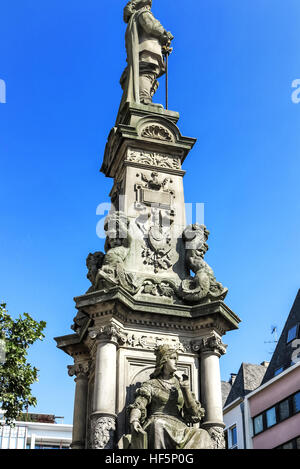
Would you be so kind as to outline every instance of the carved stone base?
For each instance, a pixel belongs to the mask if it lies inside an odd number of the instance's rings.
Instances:
[[[110,416],[105,416],[97,414],[91,415],[90,440],[90,447],[93,449],[113,449],[115,445],[114,444],[114,436],[116,428],[116,422],[114,417]]]
[[[203,362],[206,358],[203,347],[213,354],[222,355],[226,349],[218,342],[227,331],[236,328],[239,321],[232,311],[222,302],[212,302],[208,304],[191,306],[160,304],[147,301],[137,301],[120,287],[113,292],[101,293],[96,291],[75,299],[79,311],[84,311],[90,321],[88,329],[82,335],[78,333],[56,339],[59,347],[74,358],[87,354],[92,365],[89,369],[87,419],[91,422],[88,426],[87,447],[97,449],[105,449],[126,448],[122,437],[130,432],[127,408],[134,400],[136,388],[149,379],[155,367],[156,356],[154,352],[157,346],[167,344],[178,351],[178,376],[187,375],[191,386],[191,390],[206,410],[207,419],[212,413],[208,406],[214,408],[219,404],[221,389],[221,382],[213,380],[213,384],[209,387],[220,390],[213,394],[218,402],[205,399],[205,383],[213,378],[210,367],[203,367]],[[210,432],[215,449],[225,447],[222,426],[222,407],[217,419],[204,422],[201,426]],[[199,374],[202,369],[208,370],[206,375],[200,378]],[[116,399],[111,398],[115,392]],[[216,357],[217,367],[219,358]]]
[[[215,426],[207,429],[213,443],[213,449],[226,449],[226,446],[224,434],[224,426]]]

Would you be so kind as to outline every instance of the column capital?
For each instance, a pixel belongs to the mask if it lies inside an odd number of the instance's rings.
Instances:
[[[196,346],[200,352],[201,353],[207,353],[214,354],[220,357],[220,356],[225,354],[226,353],[227,345],[222,342],[221,338],[214,333],[210,334],[212,335],[203,338],[201,342],[197,345]]]
[[[125,344],[127,340],[127,335],[120,327],[113,324],[109,324],[104,326],[103,326],[90,330],[89,335],[92,340],[96,340],[100,342],[108,343],[112,343],[118,346]]]
[[[90,368],[90,362],[82,362],[80,363],[74,363],[74,365],[69,365],[67,366],[68,370],[68,373],[70,377],[76,376],[75,382],[77,378],[78,379],[87,378]]]

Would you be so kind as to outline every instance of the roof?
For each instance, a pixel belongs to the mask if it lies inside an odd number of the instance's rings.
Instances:
[[[230,382],[222,381],[221,382],[222,400],[222,406],[224,407],[226,401],[231,390],[232,386]]]
[[[300,323],[300,290],[298,290],[296,297],[278,342],[272,357],[268,368],[263,380],[262,384],[263,384],[275,377],[275,371],[281,368],[285,370],[293,364],[291,359],[294,349],[291,342],[287,344],[287,340],[288,332],[292,327]],[[300,338],[300,328],[298,325],[298,334],[297,338]]]
[[[267,370],[266,366],[246,363],[242,363],[238,373],[236,377],[232,386],[228,383],[231,387],[227,397],[223,405],[224,407],[228,405],[240,397],[244,398],[247,394],[259,387]],[[222,384],[222,392],[223,390],[223,385],[224,381]],[[224,390],[226,389],[224,385]]]

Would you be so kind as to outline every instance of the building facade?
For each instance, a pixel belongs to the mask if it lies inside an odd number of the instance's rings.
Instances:
[[[260,365],[242,364],[237,375],[232,375],[230,382],[222,382],[224,421],[226,425],[227,445],[228,449],[300,449],[300,290],[299,290],[280,337],[270,363],[264,362]]]
[[[14,427],[4,425],[3,416],[3,412],[0,416],[0,422],[3,426],[0,426],[0,449],[69,449],[72,439],[72,425],[62,424],[55,423],[55,417],[52,422],[50,418],[42,418],[41,414],[33,414],[40,418],[30,418],[30,414],[24,416],[24,420],[17,421]]]

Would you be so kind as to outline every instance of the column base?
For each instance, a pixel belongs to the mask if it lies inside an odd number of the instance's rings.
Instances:
[[[200,426],[203,428],[208,431],[209,434],[212,440],[213,445],[213,449],[226,449],[226,444],[225,440],[224,433],[225,424],[222,422],[206,422]]]
[[[116,416],[107,414],[95,413],[91,415],[91,422],[89,439],[90,443],[90,447],[93,449],[113,449],[115,445]]]

